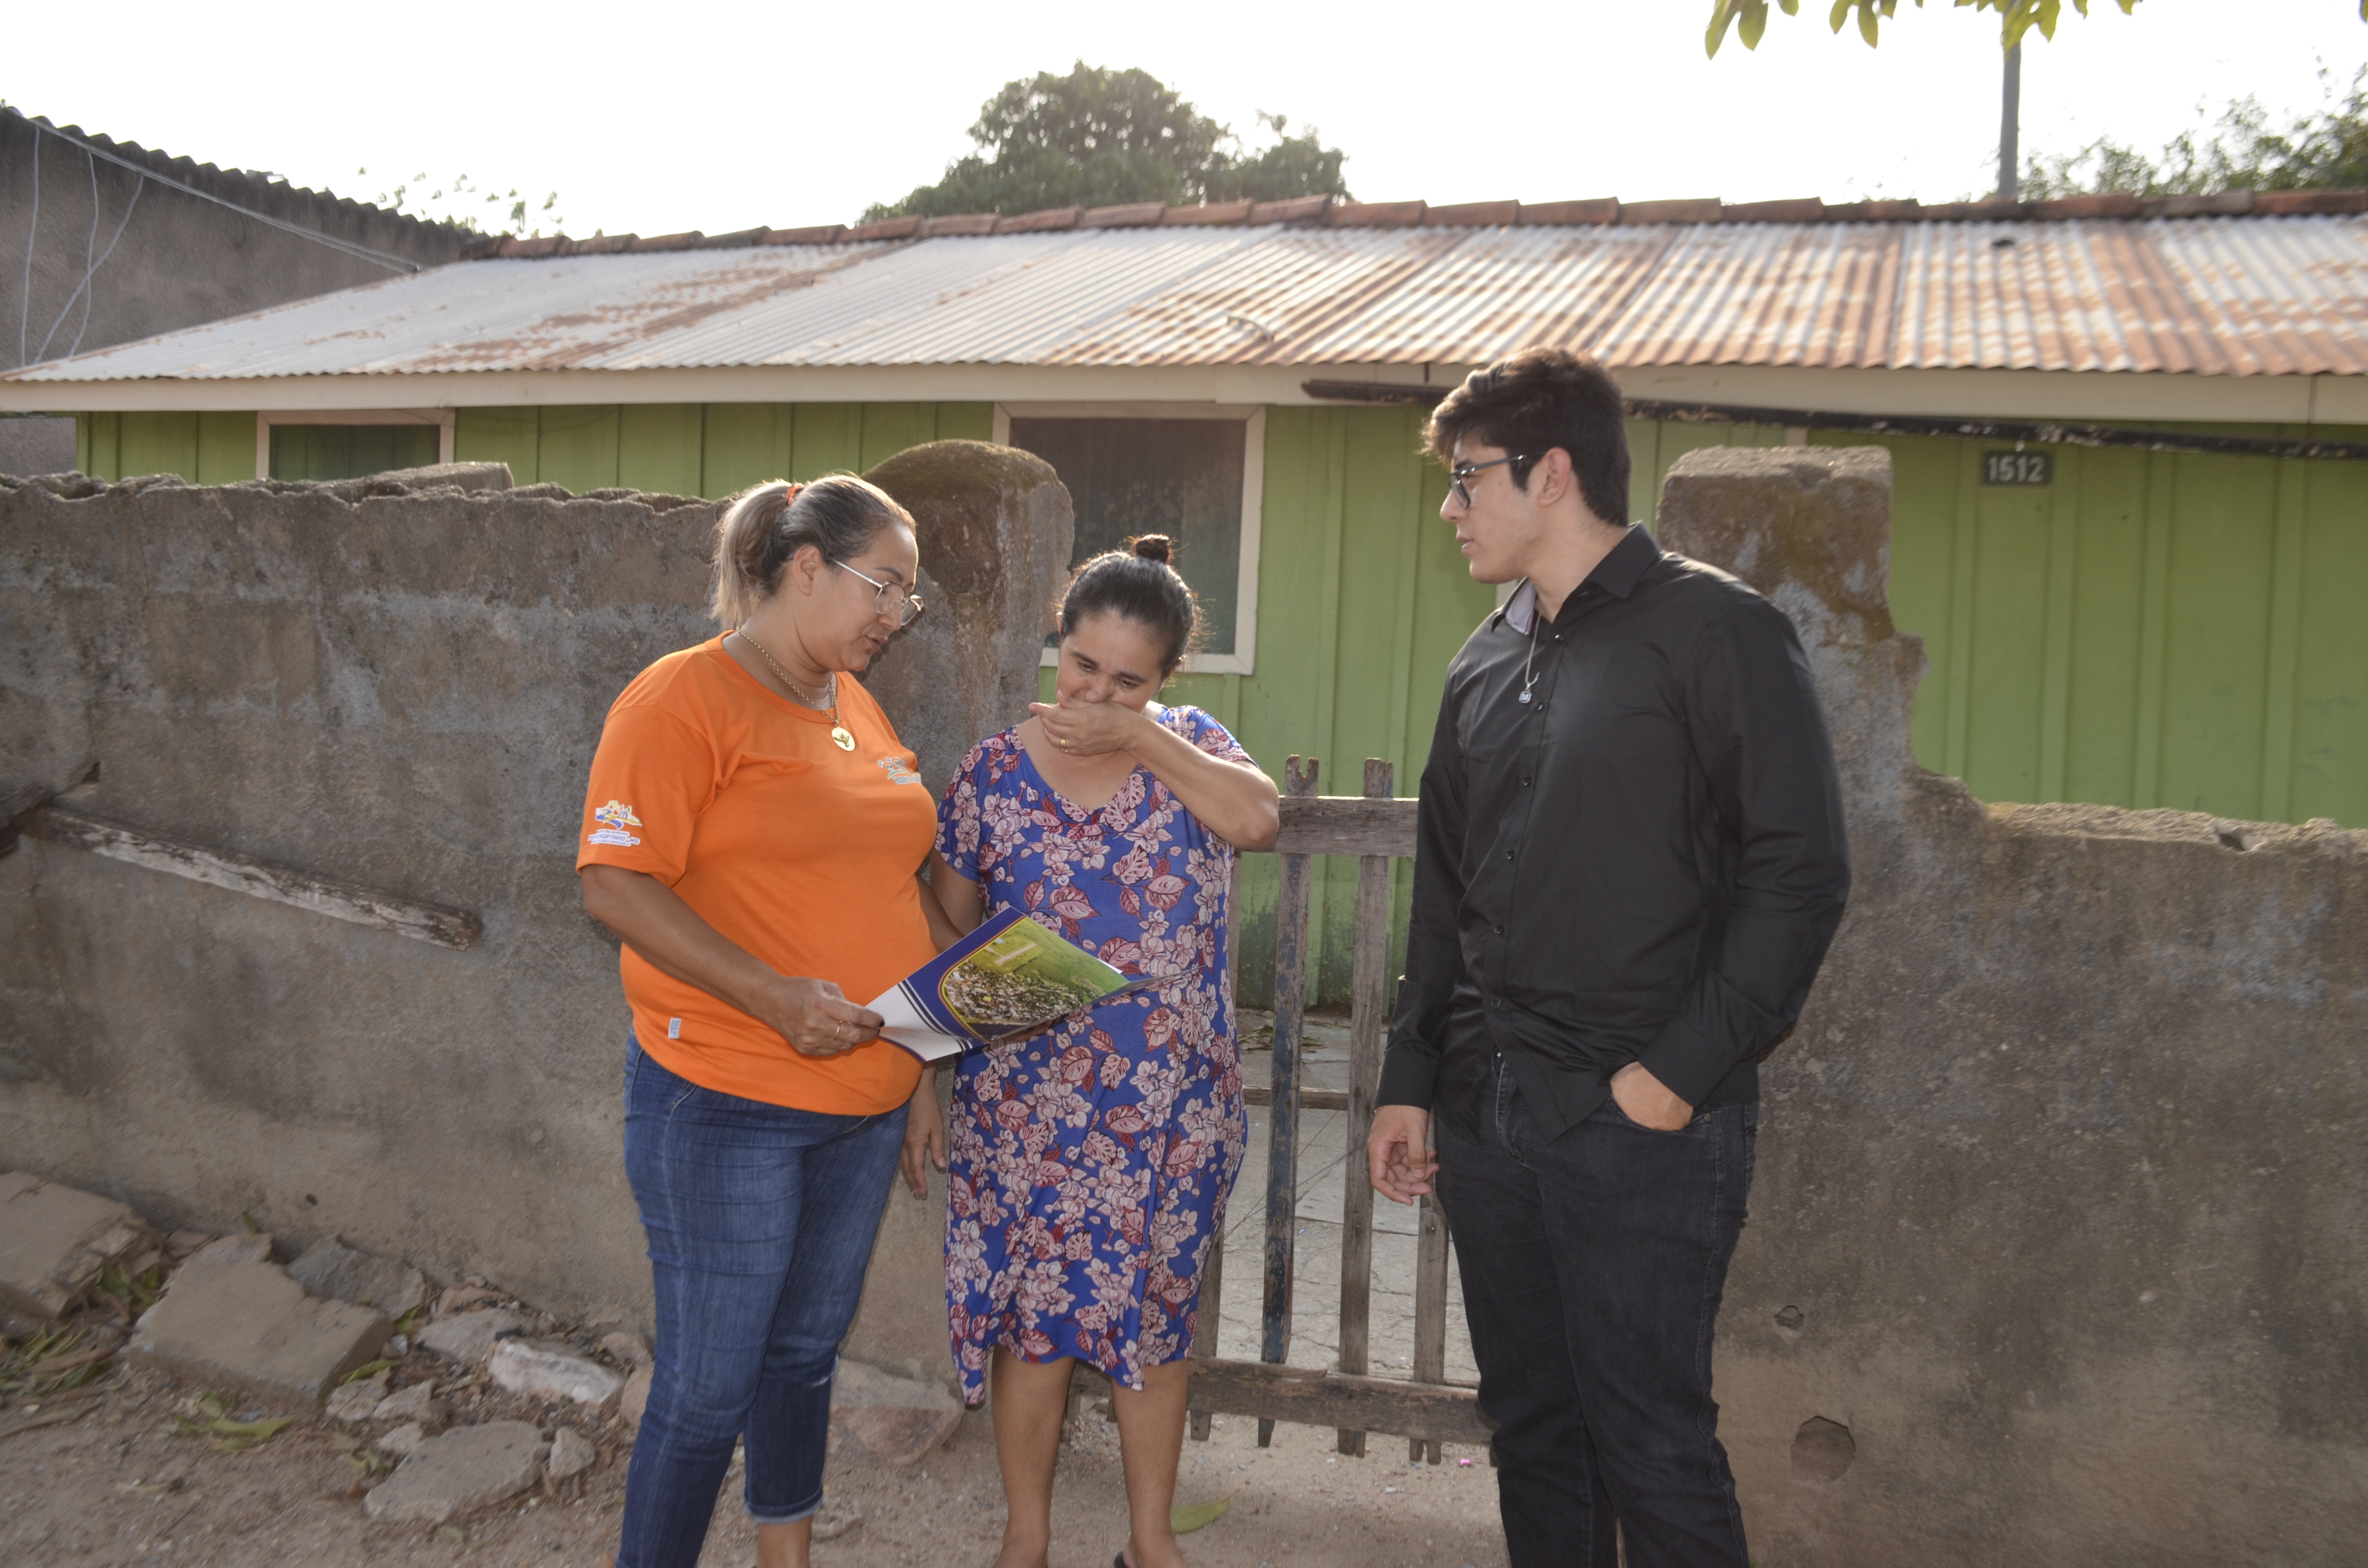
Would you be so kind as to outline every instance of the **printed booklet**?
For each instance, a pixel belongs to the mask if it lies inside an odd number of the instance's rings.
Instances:
[[[985,919],[976,929],[868,1006],[886,1021],[879,1034],[928,1063],[1041,1031],[1063,1017],[1156,981],[1156,975],[1130,977],[1013,908]]]

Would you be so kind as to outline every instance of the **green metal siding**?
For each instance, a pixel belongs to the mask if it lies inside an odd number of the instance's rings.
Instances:
[[[192,483],[220,484],[256,477],[256,415],[251,412],[128,412],[77,415],[77,456],[82,472],[110,480],[171,472]]]
[[[1998,443],[1879,437],[1896,460],[1892,605],[1898,626],[1924,637],[1931,666],[1914,710],[1914,749],[1923,766],[1964,778],[1979,798],[2005,801],[2070,801],[2202,811],[2240,819],[2368,821],[2368,645],[2360,608],[2368,594],[2368,468],[2344,462],[2054,448],[2054,483],[2039,488],[1982,486],[1980,459]],[[1814,432],[1817,445],[1867,444],[1861,434]],[[2360,432],[2317,426],[2325,438],[2361,439]]]
[[[773,477],[808,478],[837,471],[860,472],[911,446],[943,438],[989,439],[993,407],[985,403],[659,404],[460,409],[455,423],[455,457],[460,461],[507,461],[518,483],[556,483],[577,494],[611,487],[717,497]]]

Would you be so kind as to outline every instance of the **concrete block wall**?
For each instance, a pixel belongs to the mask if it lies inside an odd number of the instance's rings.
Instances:
[[[1800,1028],[1764,1065],[1757,1182],[1722,1316],[1715,1378],[1756,1561],[1764,1564],[2146,1566],[2351,1561],[2368,1493],[2368,833],[2102,807],[1987,805],[1911,760],[1907,720],[1924,655],[1887,613],[1890,461],[1880,449],[1697,451],[1672,468],[1658,515],[1664,546],[1731,569],[1780,603],[1802,628],[1832,722],[1849,799],[1857,891]]]
[[[0,481],[0,790],[65,788],[74,811],[480,916],[484,937],[460,952],[38,840],[0,859],[0,1168],[24,1168],[129,1202],[154,1223],[236,1231],[243,1220],[300,1243],[332,1232],[450,1278],[480,1272],[559,1312],[648,1324],[644,1245],[620,1166],[620,1071],[627,1026],[612,938],[580,912],[572,853],[586,775],[610,700],[652,658],[714,634],[705,611],[714,504],[615,492],[573,498],[554,485],[512,489],[499,464],[323,485]],[[937,773],[1033,693],[1042,609],[1070,552],[1067,494],[1041,460],[974,442],[906,452],[882,481],[913,487],[932,610],[884,656],[873,678],[902,732]],[[942,1183],[928,1205],[902,1200],[881,1256],[895,1309],[870,1303],[851,1353],[949,1377],[942,1313],[914,1290],[941,1252]]]

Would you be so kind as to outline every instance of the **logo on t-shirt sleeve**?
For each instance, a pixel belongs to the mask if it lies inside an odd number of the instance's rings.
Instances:
[[[588,844],[623,846],[636,846],[643,841],[625,829],[643,825],[630,806],[613,799],[594,811],[593,815],[601,825],[586,836]]]

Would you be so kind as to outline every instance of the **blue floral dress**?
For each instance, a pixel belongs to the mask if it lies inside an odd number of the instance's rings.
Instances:
[[[952,1350],[968,1403],[981,1403],[990,1350],[998,1344],[1030,1362],[1075,1356],[1136,1391],[1144,1369],[1184,1358],[1192,1344],[1201,1276],[1243,1156],[1247,1128],[1225,949],[1233,847],[1202,826],[1148,770],[1138,767],[1106,805],[1088,811],[1059,796],[1036,770],[1015,730],[987,738],[966,757],[940,804],[938,850],[957,872],[980,883],[986,913],[1017,907],[1126,972],[1161,976],[1160,983],[1067,1019],[1031,1039],[964,1055],[957,1068],[949,1137],[948,1300]],[[1152,710],[1158,722],[1213,756],[1247,763],[1247,753],[1206,712],[1189,707]]]

